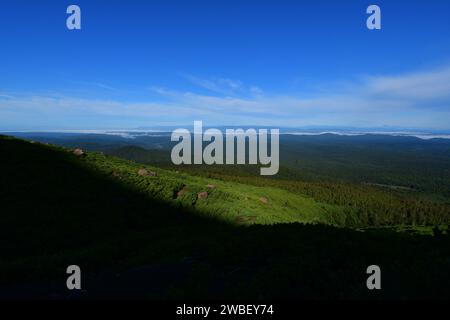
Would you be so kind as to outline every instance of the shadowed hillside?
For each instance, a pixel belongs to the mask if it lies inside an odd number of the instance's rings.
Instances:
[[[2,206],[0,217],[0,297],[83,298],[117,297],[140,298],[218,298],[227,297],[252,298],[450,298],[450,240],[448,235],[436,232],[436,236],[399,233],[383,229],[367,229],[363,232],[341,227],[349,215],[356,214],[338,203],[333,204],[274,185],[263,187],[239,181],[212,178],[147,166],[93,152],[78,156],[67,149],[5,137],[0,137],[1,172],[0,179],[0,199]],[[65,268],[73,263],[79,265],[83,273],[83,292],[74,294],[65,290]],[[373,292],[366,289],[366,267],[373,264],[380,265],[382,272],[382,291]]]

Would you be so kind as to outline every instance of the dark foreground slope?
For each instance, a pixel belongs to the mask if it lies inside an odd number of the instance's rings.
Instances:
[[[176,191],[184,187],[168,173],[158,172],[158,180],[151,182],[149,177],[133,176],[125,172],[135,172],[139,166],[108,157],[78,157],[63,149],[9,138],[0,137],[0,202],[0,297],[81,298],[119,297],[126,298],[219,298],[223,297],[258,298],[450,298],[450,243],[448,235],[426,236],[395,233],[376,229],[364,232],[318,224],[308,225],[298,223],[265,225],[240,225],[217,217],[216,206],[199,203],[187,199],[177,201]],[[68,292],[65,288],[66,267],[72,264],[80,265],[83,276],[83,292]],[[382,291],[369,291],[366,287],[366,267],[373,264],[380,265],[382,272]],[[207,184],[204,178],[186,177],[192,183]]]

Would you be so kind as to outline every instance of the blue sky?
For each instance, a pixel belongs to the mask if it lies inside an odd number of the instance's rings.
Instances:
[[[10,0],[0,4],[0,130],[114,129],[161,125],[185,125],[201,119],[206,125],[335,126],[370,127],[389,126],[441,129],[450,129],[450,1],[358,1],[286,1],[282,0],[148,1],[79,0],[63,1],[42,0],[38,1]],[[82,31],[69,31],[66,27],[66,8],[71,4],[80,5],[82,13]],[[367,30],[366,25],[366,8],[371,4],[378,4],[382,11],[382,30]]]

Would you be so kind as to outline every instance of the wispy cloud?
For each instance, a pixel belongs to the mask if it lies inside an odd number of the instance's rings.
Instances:
[[[112,87],[112,86],[99,82],[78,81],[71,81],[72,84],[86,86],[98,88],[106,90],[118,92],[121,91],[120,89]]]
[[[223,95],[227,95],[231,96],[252,94],[253,95],[257,95],[262,94],[262,90],[256,86],[246,86],[242,81],[233,79],[216,77],[217,78],[202,78],[186,73],[181,73],[182,77],[189,81],[192,84],[199,87],[211,92],[216,93]]]
[[[4,93],[5,92],[0,91],[0,99],[12,99],[13,97],[12,95]]]

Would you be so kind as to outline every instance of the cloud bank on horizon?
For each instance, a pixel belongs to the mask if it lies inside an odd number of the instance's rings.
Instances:
[[[397,75],[362,77],[356,81],[330,86],[315,93],[309,92],[307,98],[300,95],[267,93],[257,86],[245,85],[242,81],[222,78],[203,79],[192,75],[182,75],[186,80],[207,91],[207,93],[197,93],[193,91],[179,91],[161,87],[152,87],[145,89],[154,96],[147,101],[125,101],[109,99],[92,99],[55,93],[47,94],[0,92],[0,128],[4,130],[41,129],[132,128],[142,126],[188,124],[199,118],[209,125],[239,124],[246,125],[290,126],[340,126],[369,127],[387,126],[411,128],[442,129],[450,129],[450,65],[432,70],[415,72]],[[107,85],[95,83],[91,86],[101,87],[107,90],[115,90]]]

